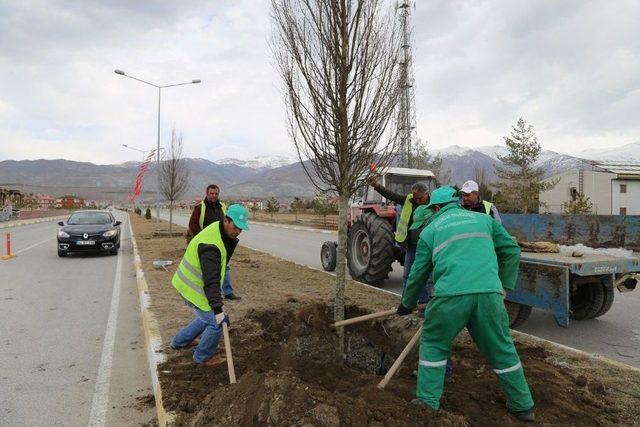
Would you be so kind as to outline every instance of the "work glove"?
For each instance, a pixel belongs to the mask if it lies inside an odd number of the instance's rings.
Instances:
[[[413,310],[405,307],[402,303],[400,303],[397,309],[397,312],[396,312],[399,316],[403,316],[411,314]]]
[[[229,327],[230,325],[230,323],[228,315],[224,312],[221,312],[215,315],[215,319],[218,325],[220,325],[224,322],[226,322]]]

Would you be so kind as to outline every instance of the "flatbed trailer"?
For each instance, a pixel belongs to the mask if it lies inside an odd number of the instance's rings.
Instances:
[[[635,289],[640,271],[640,257],[624,258],[595,254],[585,254],[579,258],[555,253],[532,253],[522,252],[518,284],[515,290],[508,293],[506,299],[511,321],[512,328],[521,324],[528,318],[532,307],[550,311],[560,326],[568,327],[570,319],[581,320],[596,318],[605,314],[612,306],[616,289],[623,292]]]
[[[532,308],[543,309],[552,313],[558,325],[568,327],[570,319],[579,320],[591,319],[604,315],[612,306],[616,290],[623,292],[633,291],[640,277],[640,253],[635,253],[626,258],[602,254],[585,253],[579,257],[557,253],[542,253],[522,252],[518,283],[515,290],[507,293],[506,302],[512,328],[521,325],[528,317]],[[636,216],[556,215],[511,215],[503,215],[503,223],[509,232],[519,240],[529,241],[544,240],[569,245],[580,243],[593,247],[626,247],[637,251],[640,238],[640,217]]]

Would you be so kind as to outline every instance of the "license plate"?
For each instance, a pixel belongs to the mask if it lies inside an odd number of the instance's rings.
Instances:
[[[86,241],[77,241],[76,244],[79,245],[95,245],[95,241],[88,240]]]

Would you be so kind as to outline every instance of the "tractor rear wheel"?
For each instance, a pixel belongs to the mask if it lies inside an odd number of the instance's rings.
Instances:
[[[393,230],[389,221],[372,213],[364,213],[355,221],[348,234],[347,249],[347,261],[350,274],[353,279],[372,285],[381,285],[392,269],[392,265],[395,260],[395,246]]]

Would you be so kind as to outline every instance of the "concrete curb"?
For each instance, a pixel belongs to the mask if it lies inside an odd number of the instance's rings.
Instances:
[[[265,222],[251,221],[249,225],[254,224],[272,227],[277,228],[292,229],[290,230],[305,231],[325,234],[329,234],[338,235],[337,231],[320,229],[308,227],[296,226]]]
[[[150,309],[150,304],[151,298],[142,267],[137,245],[129,217],[129,228],[134,256],[134,262],[140,305],[141,317],[145,340],[149,368],[151,376],[158,422],[159,427],[171,425],[175,415],[166,411],[163,405],[162,394],[158,373],[158,365],[165,361],[166,357],[162,350],[162,339],[159,330],[158,324],[154,314]]]
[[[26,220],[21,220],[11,221],[3,223],[0,223],[0,229],[9,228],[33,224],[51,221],[60,220],[68,218],[68,214],[64,216],[60,216],[41,218]]]

